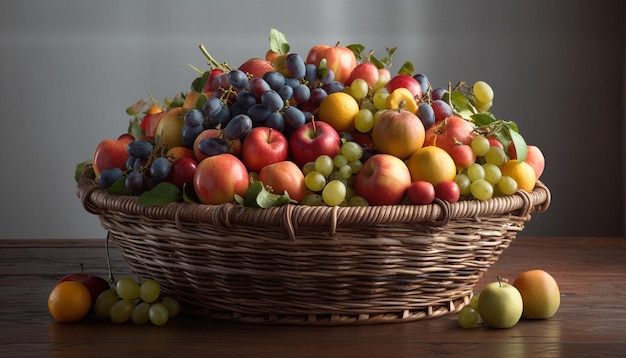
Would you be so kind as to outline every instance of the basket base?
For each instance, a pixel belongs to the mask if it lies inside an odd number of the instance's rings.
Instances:
[[[471,294],[469,294],[436,306],[429,306],[421,309],[405,310],[401,312],[394,312],[370,314],[320,314],[298,315],[289,315],[269,314],[263,315],[245,314],[234,312],[209,311],[201,309],[188,309],[183,312],[193,316],[205,317],[211,319],[233,321],[237,322],[270,325],[291,325],[324,326],[363,325],[396,323],[409,322],[439,317],[459,312],[464,307],[469,304],[471,298]]]

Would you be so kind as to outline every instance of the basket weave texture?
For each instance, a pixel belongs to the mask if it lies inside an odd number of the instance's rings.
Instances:
[[[164,292],[175,296],[188,314],[212,318],[267,324],[330,325],[392,323],[419,320],[457,312],[469,302],[475,284],[510,244],[534,213],[544,212],[550,204],[550,190],[539,181],[531,194],[521,191],[511,196],[498,197],[485,201],[438,202],[430,205],[410,205],[347,207],[288,205],[266,209],[243,208],[235,204],[207,205],[180,203],[152,207],[138,206],[136,197],[109,194],[83,175],[77,186],[77,194],[86,210],[98,216],[111,241],[119,249],[133,272],[141,279],[153,278],[160,282]]]

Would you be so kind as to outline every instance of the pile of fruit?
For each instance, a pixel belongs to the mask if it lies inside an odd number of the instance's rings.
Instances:
[[[505,282],[498,277],[498,281],[492,282],[487,285],[470,299],[470,305],[464,307],[458,314],[458,324],[464,328],[473,328],[482,320],[486,326],[493,328],[510,328],[516,325],[521,319],[538,320],[551,318],[558,310],[560,306],[560,290],[554,277],[544,270],[536,269],[523,272],[517,276],[512,284]]]
[[[108,281],[99,276],[86,274],[81,269],[81,273],[68,274],[57,281],[48,298],[48,308],[53,318],[59,323],[72,323],[81,321],[91,313],[100,318],[107,318],[114,323],[123,323],[129,321],[139,325],[149,322],[158,326],[164,325],[171,318],[177,316],[180,311],[180,305],[174,297],[162,294],[160,284],[152,279],[143,280],[140,284],[136,279],[129,277],[123,277],[115,281],[112,276]]]
[[[290,203],[333,206],[429,204],[436,198],[453,202],[460,200],[486,200],[496,196],[510,195],[519,190],[532,191],[544,168],[544,157],[538,148],[525,142],[515,122],[498,119],[490,111],[494,96],[492,88],[485,81],[433,87],[425,74],[415,73],[411,62],[404,63],[396,75],[390,75],[391,58],[396,49],[386,49],[385,56],[379,59],[361,45],[312,46],[305,56],[292,51],[282,32],[272,29],[270,33],[270,48],[263,58],[252,58],[236,68],[215,60],[202,45],[201,50],[208,59],[209,70],[195,69],[198,73],[189,90],[161,103],[150,96],[152,103],[142,100],[126,110],[132,116],[128,131],[116,139],[103,140],[96,148],[92,160],[79,164],[78,172],[87,164],[91,164],[98,184],[113,194],[138,195],[140,205],[160,205],[180,201],[208,204],[238,203],[247,207],[268,207]]]

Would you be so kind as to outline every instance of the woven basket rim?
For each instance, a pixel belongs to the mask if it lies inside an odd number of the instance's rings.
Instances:
[[[333,233],[337,227],[379,224],[384,225],[391,225],[399,223],[409,223],[428,226],[443,226],[457,218],[469,218],[509,214],[526,217],[533,213],[541,213],[546,211],[550,204],[551,196],[549,189],[539,180],[531,193],[519,189],[514,195],[493,198],[484,201],[474,200],[464,200],[453,203],[436,199],[434,203],[425,205],[410,205],[412,204],[353,207],[333,206],[314,206],[291,204],[268,208],[246,208],[234,203],[211,205],[193,203],[177,202],[161,206],[144,206],[137,204],[137,196],[110,194],[86,175],[88,167],[83,172],[77,184],[76,192],[86,210],[94,215],[101,215],[106,212],[111,212],[143,217],[152,220],[169,220],[177,222],[199,222],[232,226],[249,224],[263,226],[282,226],[289,238],[295,240],[297,228],[305,226],[326,226]]]

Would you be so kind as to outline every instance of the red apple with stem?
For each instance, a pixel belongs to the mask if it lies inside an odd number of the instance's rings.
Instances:
[[[63,282],[68,281],[77,281],[83,284],[88,290],[90,294],[91,300],[91,309],[93,310],[94,305],[97,298],[101,293],[111,288],[109,282],[100,276],[92,275],[85,274],[83,264],[80,264],[81,268],[81,272],[79,273],[69,274],[64,276],[56,283],[57,285]]]
[[[262,168],[270,164],[282,161],[287,160],[289,155],[289,144],[286,138],[281,132],[268,127],[261,126],[253,128],[245,138],[242,144],[242,160],[250,172],[260,172]]]
[[[319,121],[311,121],[295,129],[289,139],[289,151],[293,160],[301,167],[306,163],[315,161],[316,158],[322,155],[328,155],[333,157],[339,153],[341,146],[341,139],[338,133],[330,124]]]
[[[364,162],[361,168],[357,173],[354,179],[354,187],[357,194],[365,198],[370,205],[395,205],[400,203],[403,199],[406,193],[407,189],[411,184],[411,176],[408,168],[402,160],[395,156],[388,154],[376,154]]]
[[[353,51],[347,47],[341,46],[338,44],[334,46],[318,45],[311,48],[308,53],[306,63],[311,63],[319,66],[322,59],[326,59],[326,68],[331,69],[334,73],[336,81],[344,83],[350,77],[351,73],[357,65],[356,57]]]
[[[416,99],[422,98],[422,90],[421,86],[417,80],[411,76],[407,75],[399,74],[394,76],[385,84],[385,88],[391,93],[396,89],[401,87],[406,88],[411,92]]]

